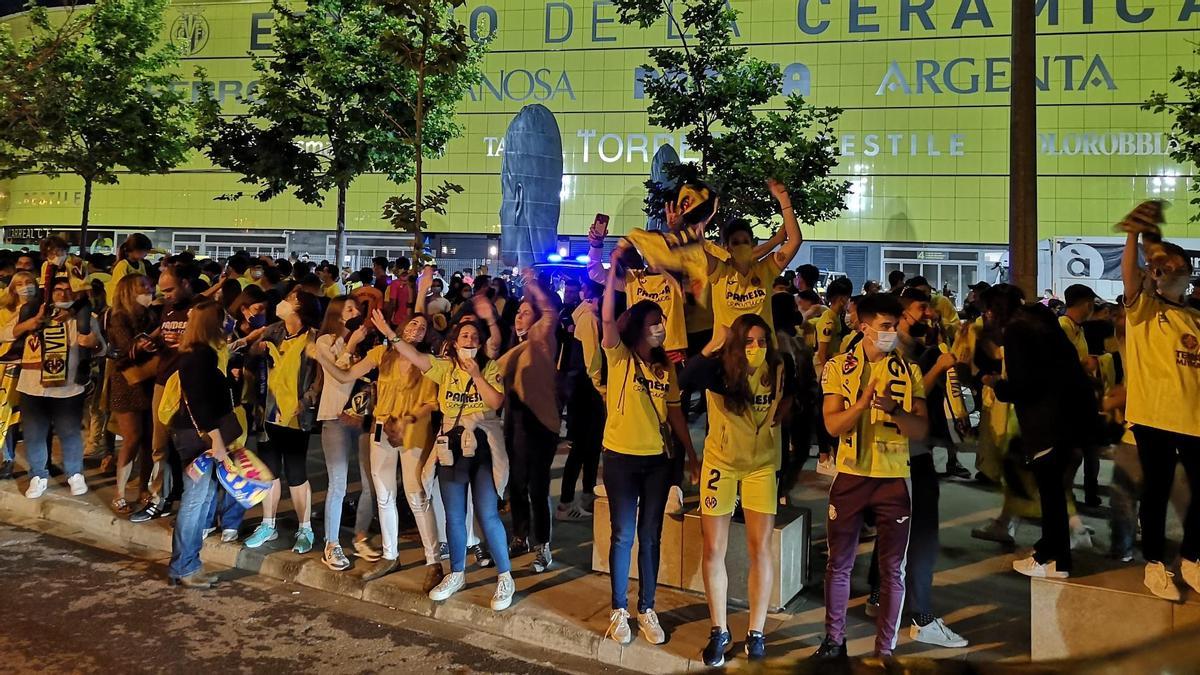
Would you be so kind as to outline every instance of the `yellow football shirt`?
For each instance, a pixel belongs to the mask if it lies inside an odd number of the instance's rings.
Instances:
[[[431,368],[424,373],[425,377],[439,385],[438,400],[444,419],[443,425],[452,425],[461,408],[463,416],[492,412],[475,386],[471,386],[472,378],[454,359],[431,357]],[[482,374],[487,384],[499,392],[503,392],[502,376],[496,361],[490,360],[482,370]]]
[[[780,381],[763,383],[763,375],[769,367],[764,363],[749,376],[754,403],[743,415],[735,415],[727,410],[722,395],[707,391],[709,427],[704,446],[704,463],[723,471],[747,472],[766,467],[770,467],[777,470],[780,464],[781,446],[780,429],[772,426],[777,397],[781,392],[782,385]],[[772,393],[773,383],[780,386]]]
[[[604,349],[608,364],[606,400],[607,416],[603,438],[604,447],[617,453],[646,456],[662,454],[664,450],[660,424],[667,422],[668,406],[679,406],[681,396],[674,367],[663,368],[643,362],[621,342],[614,347]]]
[[[1077,324],[1069,317],[1064,315],[1059,318],[1059,323],[1064,332],[1075,348],[1081,361],[1086,363],[1089,355],[1087,344],[1081,325]]]
[[[649,300],[658,304],[662,312],[666,335],[663,348],[669,351],[687,349],[687,335],[685,322],[683,290],[678,281],[670,274],[650,274],[633,270],[626,272],[625,283],[628,308],[643,300]]]
[[[856,427],[840,439],[836,462],[839,473],[878,478],[906,478],[910,476],[909,463],[909,441],[901,432],[891,416],[873,407],[862,414]],[[826,364],[821,378],[823,395],[841,396],[847,409],[855,402],[859,394],[874,377],[879,392],[898,392],[910,387],[912,400],[924,399],[923,376],[918,365],[908,363],[908,373],[890,371],[888,365],[894,360],[889,358],[877,360],[858,369],[854,362],[857,358],[854,352],[835,355]],[[898,393],[892,393],[893,398],[903,406],[904,397]],[[859,380],[856,384],[850,381],[857,373]]]
[[[1196,407],[1200,398],[1200,311],[1169,302],[1150,290],[1142,290],[1127,307],[1126,348],[1128,360],[1124,362],[1127,386],[1126,418],[1130,423],[1192,436],[1200,436],[1200,410]]]
[[[756,314],[764,319],[769,327],[773,324],[773,312],[770,300],[772,283],[779,274],[780,269],[773,254],[765,259],[752,264],[747,275],[740,274],[731,262],[718,262],[715,270],[711,277],[714,324],[729,328],[736,318],[744,314]]]

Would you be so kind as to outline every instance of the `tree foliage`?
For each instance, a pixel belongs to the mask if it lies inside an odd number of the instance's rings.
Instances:
[[[1142,108],[1158,113],[1167,113],[1172,119],[1169,157],[1185,166],[1193,166],[1196,170],[1189,185],[1189,190],[1197,195],[1189,200],[1191,204],[1200,207],[1200,69],[1187,70],[1178,65],[1169,82],[1180,89],[1184,100],[1174,102],[1166,93],[1155,91]],[[1191,222],[1200,222],[1200,208],[1191,216]],[[1196,54],[1200,57],[1200,46],[1196,46]]]
[[[188,147],[189,110],[179,93],[173,90],[171,72],[178,59],[174,46],[158,44],[168,0],[99,0],[91,7],[68,6],[55,14],[31,1],[28,5],[29,37],[15,41],[5,25],[0,31],[0,178],[31,171],[55,177],[74,173],[84,180],[84,204],[81,219],[81,242],[85,245],[93,184],[117,184],[120,169],[137,174],[164,173],[184,160]]]
[[[391,120],[394,132],[412,148],[415,195],[396,195],[384,204],[383,215],[397,229],[414,235],[414,257],[424,260],[422,234],[428,226],[424,213],[430,211],[445,216],[450,196],[464,191],[460,185],[447,181],[428,191],[424,178],[424,160],[441,156],[450,140],[462,134],[462,127],[456,122],[455,111],[457,105],[481,76],[480,66],[487,44],[470,44],[464,26],[456,20],[453,11],[464,4],[464,0],[377,0],[387,14],[400,22],[383,37],[383,50],[411,73],[410,88],[395,93],[408,105],[409,115]]]
[[[842,112],[839,108],[809,106],[798,94],[787,97],[782,111],[762,109],[781,91],[782,74],[777,66],[750,56],[746,48],[733,45],[734,27],[738,13],[724,0],[613,0],[621,22],[646,28],[663,19],[670,22],[680,46],[650,49],[652,74],[643,79],[650,123],[672,131],[682,131],[689,147],[699,154],[699,163],[681,165],[671,170],[675,180],[700,179],[720,189],[722,212],[765,225],[775,214],[775,205],[765,185],[767,178],[775,177],[787,187],[799,221],[812,224],[836,217],[844,207],[850,184],[830,177],[838,161],[831,128]],[[661,206],[664,187],[651,182],[647,210]]]
[[[384,49],[384,38],[404,28],[402,21],[371,0],[309,0],[301,11],[285,0],[274,0],[274,53],[253,59],[259,80],[256,93],[246,100],[247,115],[230,118],[224,116],[208,82],[200,106],[197,144],[215,164],[241,175],[240,183],[255,186],[254,198],[265,201],[289,191],[304,203],[321,205],[329,191],[337,191],[337,260],[343,260],[346,193],[355,178],[367,172],[383,173],[397,183],[413,178],[415,147],[394,130],[412,124],[413,113],[406,98],[413,85],[412,72]],[[235,199],[244,196],[241,192],[224,197]]]

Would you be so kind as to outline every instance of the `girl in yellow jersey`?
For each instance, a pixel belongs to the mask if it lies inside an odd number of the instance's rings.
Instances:
[[[704,582],[713,628],[703,655],[706,666],[721,667],[732,643],[727,621],[727,576],[725,565],[730,521],[740,492],[745,520],[751,566],[749,597],[750,617],[745,650],[754,658],[761,658],[764,652],[763,635],[772,581],[772,568],[769,557],[771,536],[777,505],[776,473],[781,464],[781,419],[787,412],[792,392],[786,388],[783,361],[772,342],[771,329],[758,314],[744,314],[735,319],[729,329],[719,330],[713,341],[701,351],[701,358],[691,361],[681,377],[682,385],[707,390],[709,421],[701,473],[701,506],[704,543]]]
[[[116,262],[112,269],[111,278],[106,282],[105,287],[106,297],[111,305],[115,296],[117,285],[123,277],[133,274],[146,275],[148,272],[145,259],[153,247],[151,240],[145,235],[141,233],[133,233],[128,236],[118,249]]]
[[[607,635],[623,645],[633,640],[627,611],[630,561],[635,531],[639,544],[639,580],[638,623],[645,638],[655,645],[666,640],[654,609],[662,525],[671,483],[671,457],[682,444],[695,472],[698,468],[680,401],[680,392],[675,372],[662,347],[666,332],[660,307],[647,299],[636,303],[617,321],[615,309],[616,279],[623,249],[619,247],[613,252],[602,308],[603,334],[601,345],[607,358],[606,421],[604,433],[604,483],[609,501],[611,527],[610,562],[612,594],[612,611]]]
[[[246,547],[255,548],[278,537],[275,522],[281,494],[281,477],[286,480],[299,523],[293,550],[302,554],[311,550],[314,537],[311,527],[311,485],[308,479],[306,464],[310,430],[315,421],[315,392],[310,392],[318,366],[305,353],[309,342],[315,343],[317,328],[321,320],[319,300],[313,294],[297,289],[276,306],[276,314],[281,320],[268,327],[255,349],[265,354],[269,364],[265,421],[268,442],[260,446],[260,456],[275,476],[270,494],[262,503],[264,520],[246,541]]]

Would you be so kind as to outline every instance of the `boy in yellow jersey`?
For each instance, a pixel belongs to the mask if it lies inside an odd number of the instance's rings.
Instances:
[[[1193,269],[1189,254],[1177,245],[1162,241],[1158,225],[1162,222],[1160,202],[1144,202],[1119,225],[1128,233],[1122,260],[1122,269],[1126,314],[1127,386],[1126,419],[1132,426],[1144,475],[1143,498],[1140,513],[1143,555],[1147,562],[1144,583],[1156,596],[1178,601],[1180,594],[1164,564],[1166,508],[1177,463],[1183,463],[1193,500],[1184,521],[1184,536],[1180,549],[1182,578],[1195,591],[1200,592],[1200,510],[1195,507],[1200,490],[1200,371],[1200,312],[1187,306],[1184,298]],[[1139,266],[1139,236],[1143,236],[1147,269]]]
[[[837,353],[845,336],[850,332],[844,322],[844,313],[853,291],[852,283],[845,276],[832,281],[827,289],[826,300],[829,310],[823,313],[816,326],[816,344],[815,365],[818,372],[822,370],[825,363]]]
[[[899,343],[897,331],[902,311],[898,299],[889,293],[864,297],[857,308],[863,338],[850,352],[835,356],[826,364],[822,374],[823,404],[827,431],[840,439],[837,460],[838,473],[830,488],[827,527],[828,561],[825,578],[826,636],[814,659],[845,659],[845,618],[850,592],[850,577],[855,560],[864,514],[869,511],[876,516],[881,594],[875,649],[876,656],[890,657],[896,643],[897,629],[904,598],[904,564],[909,538],[911,499],[907,482],[909,475],[909,440],[922,441],[929,431],[921,369],[893,353]]]

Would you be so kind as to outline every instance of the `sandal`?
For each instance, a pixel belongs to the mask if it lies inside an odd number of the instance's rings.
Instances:
[[[126,515],[132,512],[133,510],[132,506],[122,497],[117,497],[111,503],[111,507],[115,513],[122,515]]]

